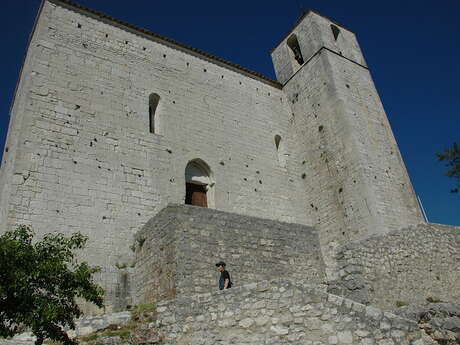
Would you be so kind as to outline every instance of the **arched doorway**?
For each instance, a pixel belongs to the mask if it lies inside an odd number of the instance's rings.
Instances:
[[[185,171],[185,179],[186,187],[185,204],[186,204],[204,207],[213,207],[213,190],[214,184],[211,171],[208,165],[200,159],[194,159],[187,164]]]

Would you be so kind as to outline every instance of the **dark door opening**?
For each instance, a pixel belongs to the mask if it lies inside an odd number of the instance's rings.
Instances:
[[[206,190],[206,186],[192,183],[186,183],[186,193],[185,204],[193,205],[198,206],[204,207],[208,207],[207,202]]]

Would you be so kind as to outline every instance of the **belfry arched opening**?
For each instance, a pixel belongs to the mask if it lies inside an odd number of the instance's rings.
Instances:
[[[204,207],[212,207],[213,200],[212,189],[214,185],[210,168],[205,162],[200,159],[194,159],[187,164],[185,171],[185,181],[186,187],[185,204],[186,204]]]

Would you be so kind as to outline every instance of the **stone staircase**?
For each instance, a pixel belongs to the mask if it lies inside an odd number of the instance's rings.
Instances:
[[[295,281],[287,279],[275,279],[241,286],[226,290],[180,297],[157,303],[157,321],[149,327],[156,327],[162,339],[161,345],[218,345],[237,344],[260,345],[400,345],[426,345],[433,344],[420,330],[416,322],[326,292],[325,286],[309,284],[305,281]],[[125,324],[131,321],[131,312],[123,312],[82,319],[77,322],[77,329],[70,334],[74,336],[83,336],[115,324]],[[30,334],[24,334],[9,340],[0,340],[0,345],[32,345],[34,340]],[[109,345],[123,345],[127,343],[115,338]],[[151,342],[147,339],[142,344],[160,344],[156,341]]]
[[[326,292],[321,286],[285,279],[275,279],[211,293],[180,297],[159,303],[157,323],[165,338],[165,345],[200,345],[233,344],[270,345],[290,344],[295,345],[324,345],[345,344],[368,345],[417,345],[428,344],[423,338],[417,323],[377,309]]]

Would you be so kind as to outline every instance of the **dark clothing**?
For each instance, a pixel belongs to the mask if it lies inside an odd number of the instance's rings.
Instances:
[[[222,271],[220,276],[219,283],[219,289],[222,290],[224,289],[225,285],[225,280],[228,279],[229,281],[227,288],[230,288],[231,286],[231,284],[230,275],[228,271],[224,270],[225,271]]]

